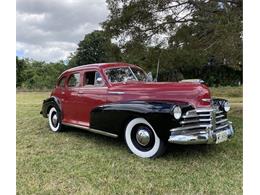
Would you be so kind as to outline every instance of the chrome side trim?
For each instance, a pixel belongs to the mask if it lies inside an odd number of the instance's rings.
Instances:
[[[109,91],[108,94],[119,95],[125,94],[125,92],[117,91]]]
[[[95,129],[84,126],[74,124],[66,123],[61,123],[64,125],[73,127],[78,128],[89,131],[95,133],[111,137],[116,138],[118,137],[118,135],[107,132],[100,130]]]

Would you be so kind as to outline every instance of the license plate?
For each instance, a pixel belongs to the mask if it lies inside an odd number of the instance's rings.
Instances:
[[[228,139],[228,135],[226,131],[221,131],[223,132],[216,133],[216,144],[226,141]]]

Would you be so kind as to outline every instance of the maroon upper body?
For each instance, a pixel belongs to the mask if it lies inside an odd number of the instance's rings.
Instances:
[[[63,122],[82,125],[89,126],[90,115],[90,111],[94,108],[103,104],[133,100],[149,100],[172,101],[179,101],[186,102],[192,105],[196,108],[201,107],[210,107],[210,101],[203,101],[203,99],[211,99],[208,87],[206,85],[199,83],[186,82],[181,83],[175,82],[157,82],[135,81],[131,80],[123,82],[111,82],[106,73],[107,70],[118,67],[131,67],[143,71],[140,67],[133,65],[122,63],[105,63],[103,64],[94,64],[76,67],[63,72],[59,78],[56,86],[51,95],[59,98],[60,99],[63,112]],[[91,79],[91,73],[96,72],[102,79],[102,84],[96,85],[86,85],[87,80]],[[71,86],[71,77],[74,77],[78,79],[76,86]],[[86,75],[90,75],[88,79]]]

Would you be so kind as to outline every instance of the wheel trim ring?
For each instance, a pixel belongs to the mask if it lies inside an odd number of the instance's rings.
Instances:
[[[134,119],[128,123],[125,134],[125,139],[128,146],[131,151],[138,156],[144,158],[149,158],[155,155],[158,150],[159,150],[160,144],[160,140],[159,138],[152,127],[145,119],[141,118],[137,118],[135,119]],[[140,124],[138,123],[142,123],[150,127],[154,134],[155,140],[155,141],[154,145],[152,149],[148,151],[141,151],[135,147],[131,140],[131,130],[136,124]]]
[[[57,113],[53,114],[52,118],[52,122],[54,127],[57,127],[58,121]]]
[[[52,123],[52,120],[53,112],[57,113],[57,111],[55,107],[52,107],[49,112],[49,117],[48,115],[49,119],[49,125],[51,129],[51,130],[55,132],[59,130],[60,125],[59,118],[58,120],[56,128]]]

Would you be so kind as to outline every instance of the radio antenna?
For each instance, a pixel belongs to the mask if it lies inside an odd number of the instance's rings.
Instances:
[[[160,64],[160,56],[158,59],[157,68],[156,77],[156,81],[158,81],[159,68]]]

